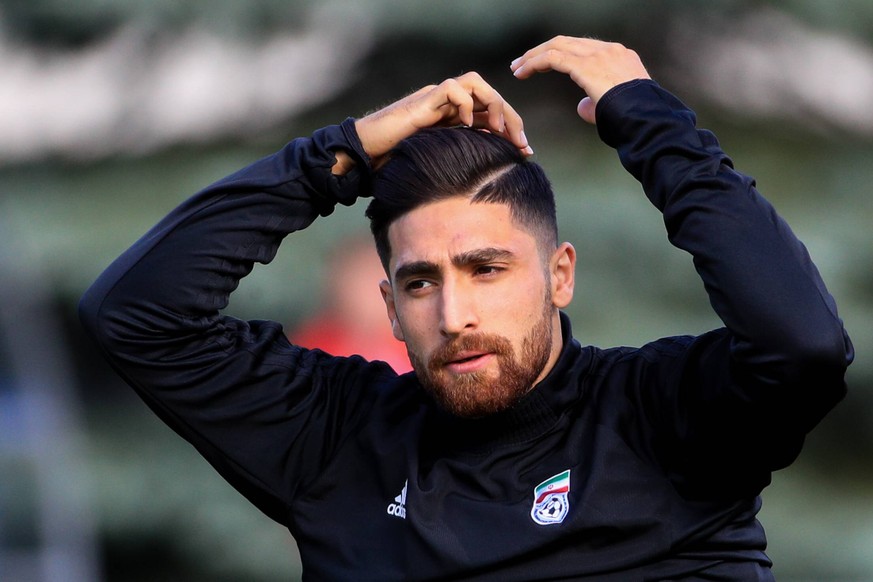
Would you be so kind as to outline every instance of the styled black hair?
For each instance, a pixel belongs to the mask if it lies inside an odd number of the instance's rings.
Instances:
[[[435,128],[422,130],[403,141],[390,153],[388,161],[374,173],[372,184],[372,199],[366,211],[379,256],[387,273],[391,250],[388,235],[389,226],[397,219],[419,206],[457,196],[469,197],[472,202],[508,204],[512,218],[535,236],[541,251],[554,249],[557,244],[557,223],[554,197],[550,183],[541,167],[525,158],[517,147],[504,138],[484,131],[466,128]]]

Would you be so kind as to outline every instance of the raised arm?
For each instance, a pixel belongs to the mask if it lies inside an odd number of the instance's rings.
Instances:
[[[616,149],[625,168],[639,180],[652,203],[662,211],[670,242],[691,254],[713,307],[727,328],[701,338],[677,358],[683,361],[665,384],[670,410],[664,410],[681,438],[697,444],[697,458],[716,452],[749,460],[760,454],[761,462],[774,468],[793,460],[805,435],[845,393],[844,373],[852,358],[852,348],[833,301],[803,245],[756,189],[754,180],[736,171],[711,132],[697,129],[694,113],[651,80],[635,52],[614,43],[559,37],[530,50],[511,65],[519,79],[550,70],[566,73],[588,94],[577,110],[586,121],[595,122],[602,140]]]
[[[365,416],[375,396],[367,387],[374,377],[394,374],[387,366],[333,357],[289,345],[279,324],[272,322],[245,322],[220,314],[233,290],[257,262],[270,263],[285,236],[332,212],[336,204],[353,204],[371,169],[394,143],[425,126],[462,122],[503,134],[524,148],[520,117],[477,75],[471,74],[421,90],[372,115],[319,130],[310,137],[296,139],[279,151],[213,184],[175,209],[109,266],[83,297],[79,310],[84,327],[97,342],[110,363],[162,419],[193,444],[222,475],[272,518],[283,522],[291,502],[328,461],[350,425]]]
[[[225,478],[268,515],[282,523],[291,500],[307,476],[318,470],[318,456],[333,447],[341,435],[342,425],[331,420],[340,413],[330,406],[329,390],[347,390],[350,398],[361,391],[352,390],[350,366],[334,368],[330,377],[312,374],[319,364],[314,354],[289,346],[280,324],[269,322],[243,322],[220,314],[238,283],[257,263],[271,262],[284,235],[309,225],[319,214],[327,216],[338,202],[349,204],[357,197],[358,184],[367,169],[367,159],[355,135],[352,120],[314,132],[313,137],[294,140],[277,153],[217,182],[177,207],[109,266],[80,300],[80,316],[85,329],[97,342],[110,364],[164,422],[191,443]],[[357,170],[341,177],[331,175],[336,150],[356,159]],[[322,414],[308,413],[321,402]]]
[[[579,115],[597,125],[603,141],[617,149],[624,166],[640,181],[653,204],[663,213],[671,243],[692,254],[716,311],[736,338],[737,356],[773,373],[773,382],[805,376],[810,366],[845,368],[848,343],[834,304],[807,252],[772,206],[757,193],[752,179],[737,172],[711,132],[695,128],[696,117],[684,104],[652,82],[636,53],[618,44],[583,38],[558,37],[530,50],[510,65],[517,77],[526,78],[535,72],[556,71],[568,74],[588,95],[579,104]]]

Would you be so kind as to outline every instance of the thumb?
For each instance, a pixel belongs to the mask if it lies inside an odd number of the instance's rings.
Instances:
[[[591,124],[595,124],[595,104],[590,97],[584,97],[579,103],[577,107],[577,113],[583,120]]]

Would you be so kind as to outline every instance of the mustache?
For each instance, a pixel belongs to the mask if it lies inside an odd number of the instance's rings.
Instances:
[[[498,356],[512,356],[513,352],[512,345],[508,339],[494,334],[482,333],[474,334],[454,338],[436,350],[432,356],[429,364],[430,368],[436,370],[448,363],[461,359],[461,354],[472,352],[477,353],[493,353]]]

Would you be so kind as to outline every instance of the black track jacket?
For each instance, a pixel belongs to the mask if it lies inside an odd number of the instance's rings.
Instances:
[[[635,81],[615,87],[597,104],[598,131],[663,215],[671,243],[689,252],[724,328],[699,336],[662,339],[637,349],[583,347],[572,336],[568,318],[563,317],[564,349],[553,371],[513,409],[482,420],[458,420],[438,410],[412,374],[397,376],[385,363],[335,357],[289,344],[279,323],[237,320],[219,313],[254,262],[269,263],[285,235],[356,199],[370,169],[351,120],[320,130],[222,180],[180,205],[110,266],[84,296],[80,308],[83,323],[118,372],[166,423],[195,446],[225,479],[270,517],[287,526],[298,543],[308,580],[771,580],[764,533],[755,516],[771,472],[794,461],[806,435],[845,394],[844,373],[853,352],[831,298],[802,244],[755,189],[753,179],[736,172],[711,133],[695,128],[695,114],[652,81]],[[357,168],[343,178],[330,174],[337,148],[351,153]]]

